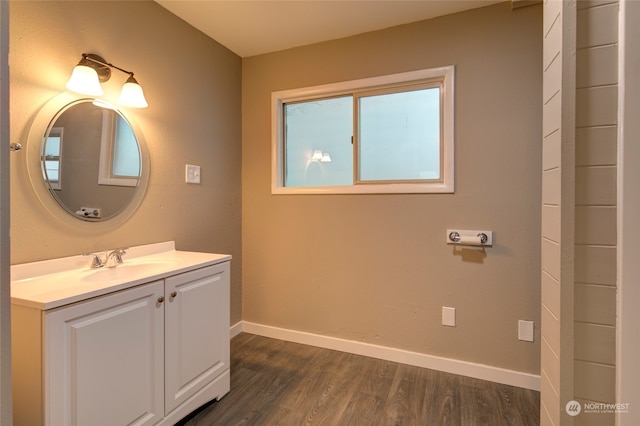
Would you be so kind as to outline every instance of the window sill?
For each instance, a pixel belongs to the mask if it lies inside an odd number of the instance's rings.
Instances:
[[[297,195],[301,194],[314,195],[343,194],[415,194],[438,193],[454,193],[453,184],[435,183],[424,184],[422,183],[415,183],[411,184],[405,183],[400,184],[368,184],[348,186],[303,187],[285,187],[273,186],[271,191],[272,195]]]

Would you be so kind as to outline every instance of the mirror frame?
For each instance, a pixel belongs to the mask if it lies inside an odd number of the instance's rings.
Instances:
[[[41,158],[41,152],[44,142],[44,138],[49,128],[60,115],[60,111],[70,104],[85,101],[93,102],[95,98],[79,97],[67,92],[64,92],[54,97],[43,106],[37,114],[30,128],[25,151],[26,167],[31,185],[42,206],[55,218],[73,227],[87,227],[87,229],[104,230],[122,225],[139,207],[148,189],[150,170],[150,160],[147,145],[141,130],[132,118],[128,110],[126,115],[121,109],[113,108],[124,117],[131,126],[139,145],[141,158],[141,173],[138,186],[134,194],[129,200],[129,204],[111,217],[98,221],[88,221],[74,215],[60,205],[50,192],[49,185],[45,180],[42,173]],[[98,101],[105,103],[102,99]]]

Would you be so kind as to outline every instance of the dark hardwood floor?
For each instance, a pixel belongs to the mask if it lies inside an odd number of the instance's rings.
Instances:
[[[399,425],[403,426],[416,425],[539,425],[539,392],[402,364],[242,333],[231,340],[231,392],[218,402],[213,402],[188,419],[183,420],[180,424],[187,426],[222,425]]]

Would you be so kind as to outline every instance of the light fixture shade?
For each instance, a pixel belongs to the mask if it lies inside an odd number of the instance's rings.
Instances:
[[[85,65],[78,64],[74,69],[70,78],[66,85],[66,88],[72,91],[91,96],[102,96],[104,93],[100,84],[98,75],[95,69]]]
[[[330,154],[325,152],[325,154],[324,152],[320,161],[323,162],[332,162],[332,160]]]
[[[145,108],[149,106],[144,96],[143,90],[132,75],[131,75],[124,84],[119,98],[118,103],[124,106],[135,108]]]

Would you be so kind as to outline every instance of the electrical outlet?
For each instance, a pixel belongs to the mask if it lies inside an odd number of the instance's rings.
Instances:
[[[200,182],[200,166],[187,164],[185,168],[185,182],[188,183],[199,184]]]
[[[455,327],[456,325],[456,321],[455,308],[453,307],[447,307],[443,306],[442,309],[442,325],[447,326]]]
[[[534,340],[534,322],[526,320],[518,320],[518,339],[522,341],[533,342]]]

